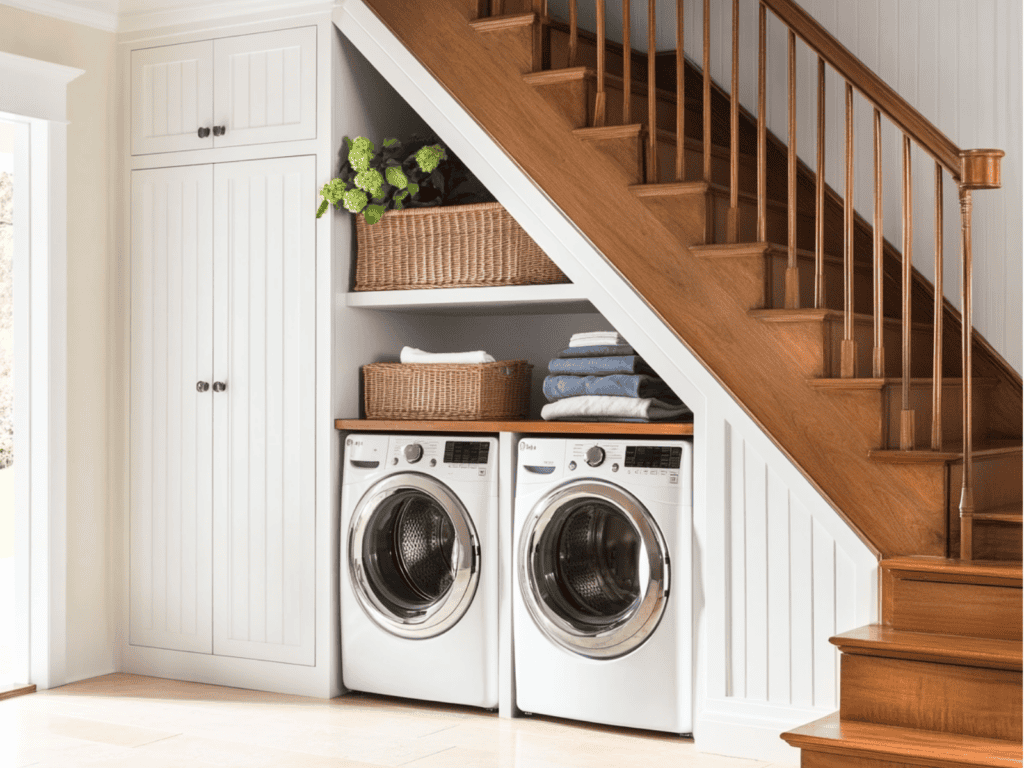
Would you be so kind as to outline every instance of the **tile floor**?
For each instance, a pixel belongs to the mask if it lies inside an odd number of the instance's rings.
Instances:
[[[651,768],[767,768],[770,763],[699,754],[689,739],[537,717],[508,720],[475,709],[353,694],[328,701],[117,674],[0,702],[0,766],[147,768],[238,766],[248,768],[364,768],[406,766],[417,768]],[[792,768],[776,764],[770,768]]]

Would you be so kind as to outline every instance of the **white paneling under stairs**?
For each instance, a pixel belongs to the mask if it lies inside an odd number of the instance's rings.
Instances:
[[[132,177],[132,195],[131,456],[131,581],[130,640],[133,644],[209,653],[212,649],[211,565],[212,485],[212,401],[209,393],[197,392],[196,382],[209,379],[213,362],[212,316],[213,240],[213,169],[210,165],[140,171]]]
[[[315,218],[309,214],[311,193],[315,190],[315,157],[305,157],[218,164],[215,168],[215,380],[228,388],[214,402],[215,594],[214,653],[303,664],[314,663],[315,531],[315,333]]]

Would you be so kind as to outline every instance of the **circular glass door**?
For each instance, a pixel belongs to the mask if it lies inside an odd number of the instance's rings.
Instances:
[[[410,639],[434,637],[453,627],[470,607],[479,579],[479,546],[475,528],[464,506],[448,487],[436,479],[416,473],[405,473],[386,478],[369,489],[355,510],[349,528],[348,564],[354,593],[362,608],[373,621],[389,632]]]
[[[664,612],[667,601],[669,581],[669,558],[662,534],[644,506],[633,495],[615,485],[595,480],[571,482],[551,491],[531,510],[520,539],[518,576],[524,600],[535,623],[546,636],[567,650],[592,658],[615,658],[636,649],[651,636]]]

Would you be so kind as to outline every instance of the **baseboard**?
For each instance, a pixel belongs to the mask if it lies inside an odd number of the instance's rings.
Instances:
[[[36,692],[36,686],[32,684],[28,685],[19,684],[7,685],[0,685],[0,700],[10,699],[18,696],[25,695]]]
[[[797,709],[776,716],[764,717],[741,711],[742,705],[738,705],[736,711],[716,710],[697,714],[694,737],[698,752],[800,766],[800,750],[792,747],[781,739],[781,734],[795,727],[827,715],[830,711]]]

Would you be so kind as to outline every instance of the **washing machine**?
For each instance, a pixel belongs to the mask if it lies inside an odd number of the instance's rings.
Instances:
[[[517,706],[523,711],[604,724],[692,734],[692,443],[682,441],[527,438],[519,441],[514,514],[513,634]]]
[[[498,704],[498,443],[496,438],[473,436],[351,434],[345,437],[340,524],[340,606],[343,685],[353,690],[494,709]]]

